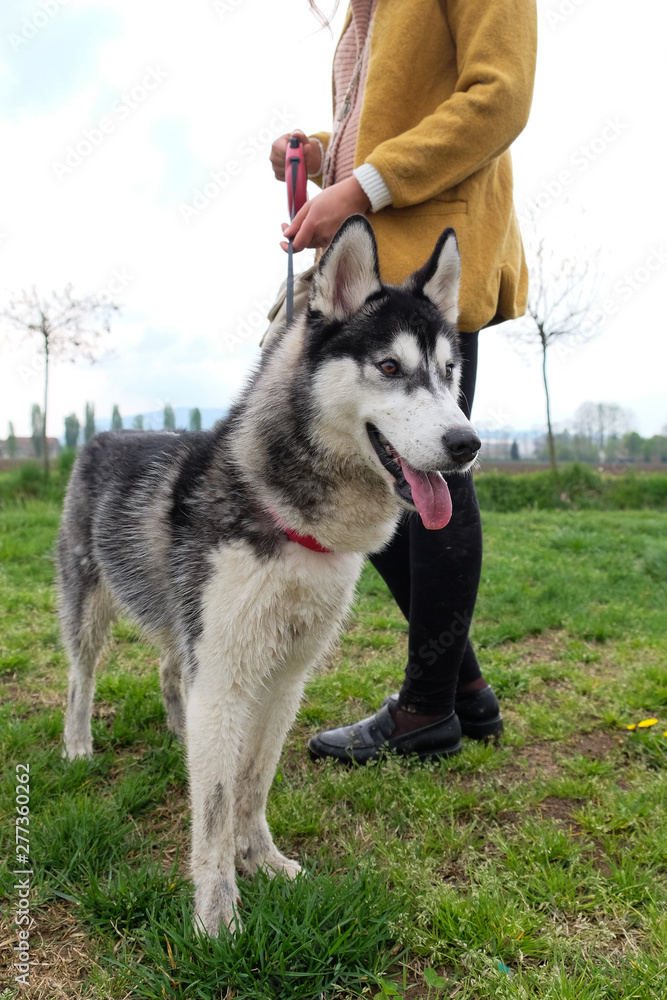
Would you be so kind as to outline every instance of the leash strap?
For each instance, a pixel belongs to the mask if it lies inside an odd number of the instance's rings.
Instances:
[[[306,187],[307,179],[302,144],[297,136],[291,136],[286,152],[286,167],[285,171],[288,193],[288,205],[291,222],[306,200]],[[288,270],[286,290],[286,314],[287,322],[291,323],[293,316],[294,280],[293,261],[293,238],[289,238],[288,243]]]

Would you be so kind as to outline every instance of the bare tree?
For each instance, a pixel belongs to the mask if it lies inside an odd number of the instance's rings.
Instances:
[[[557,466],[547,371],[548,348],[558,341],[568,351],[584,343],[597,333],[600,316],[593,311],[595,300],[595,261],[583,261],[573,258],[559,259],[545,249],[544,240],[539,239],[531,256],[529,300],[525,316],[509,325],[507,332],[512,340],[538,348],[542,357],[542,377],[545,391],[548,445],[551,468],[555,470]]]
[[[574,428],[577,434],[585,439],[597,448],[599,458],[604,460],[610,442],[620,439],[621,435],[629,428],[631,421],[631,412],[615,403],[596,403],[588,401],[580,405],[574,415]]]
[[[120,307],[104,297],[94,295],[79,297],[74,297],[72,285],[68,285],[64,291],[43,295],[34,287],[23,291],[0,312],[0,320],[27,338],[39,338],[44,360],[44,396],[42,442],[42,452],[45,474],[49,475],[49,461],[46,441],[47,427],[49,375],[49,363],[56,360],[76,361],[82,358],[91,362],[95,361],[99,351],[99,338],[103,332],[109,332],[111,314]]]

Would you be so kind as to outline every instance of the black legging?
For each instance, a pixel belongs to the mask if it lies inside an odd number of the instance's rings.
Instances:
[[[480,516],[472,474],[447,476],[453,509],[451,520],[445,528],[428,531],[417,514],[406,512],[389,546],[380,553],[371,557],[371,562],[384,579],[399,607],[409,623],[409,656],[405,678],[399,697],[399,706],[424,714],[447,715],[453,712],[456,689],[476,680],[482,675],[468,636],[480,578],[482,555],[482,536]],[[463,333],[461,337],[463,360],[461,407],[470,418],[476,381],[478,333]]]

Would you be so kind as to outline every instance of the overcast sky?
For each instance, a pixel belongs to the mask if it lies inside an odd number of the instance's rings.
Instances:
[[[46,291],[72,283],[80,293],[107,292],[124,306],[107,341],[110,353],[95,365],[63,363],[52,368],[48,433],[62,435],[64,416],[94,400],[98,417],[109,417],[116,402],[125,416],[161,408],[167,400],[175,406],[226,407],[256,357],[266,311],[286,270],[286,257],[279,247],[280,225],[287,217],[284,186],[274,181],[267,159],[271,138],[297,126],[308,132],[330,127],[331,60],[346,4],[334,19],[333,34],[319,29],[304,0],[197,0],[187,5],[144,0],[4,1],[0,12],[0,299],[33,284]],[[531,122],[513,147],[516,209],[524,220],[535,214],[538,232],[559,255],[599,256],[602,325],[596,339],[550,361],[555,418],[564,424],[584,400],[616,402],[634,412],[634,427],[647,436],[667,425],[665,318],[661,305],[667,274],[665,160],[664,11],[650,0],[538,0],[540,36],[537,80]],[[544,410],[538,358],[525,349],[518,353],[500,328],[482,332],[475,420],[482,427],[542,428]],[[33,349],[14,340],[0,342],[0,438],[13,419],[17,434],[28,434],[31,403],[41,401],[42,374]],[[300,270],[312,262],[308,251],[298,261]]]

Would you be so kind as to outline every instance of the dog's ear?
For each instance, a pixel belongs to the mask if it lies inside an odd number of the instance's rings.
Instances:
[[[353,315],[364,303],[369,296],[381,289],[376,242],[371,226],[365,218],[357,215],[346,220],[338,230],[322,259],[312,281],[309,304],[310,310],[319,312],[329,319],[344,320]]]
[[[419,270],[414,272],[403,284],[412,291],[420,291],[434,303],[447,323],[455,327],[458,316],[458,300],[461,268],[460,263],[460,255],[454,230],[450,226],[442,233],[430,258]]]

